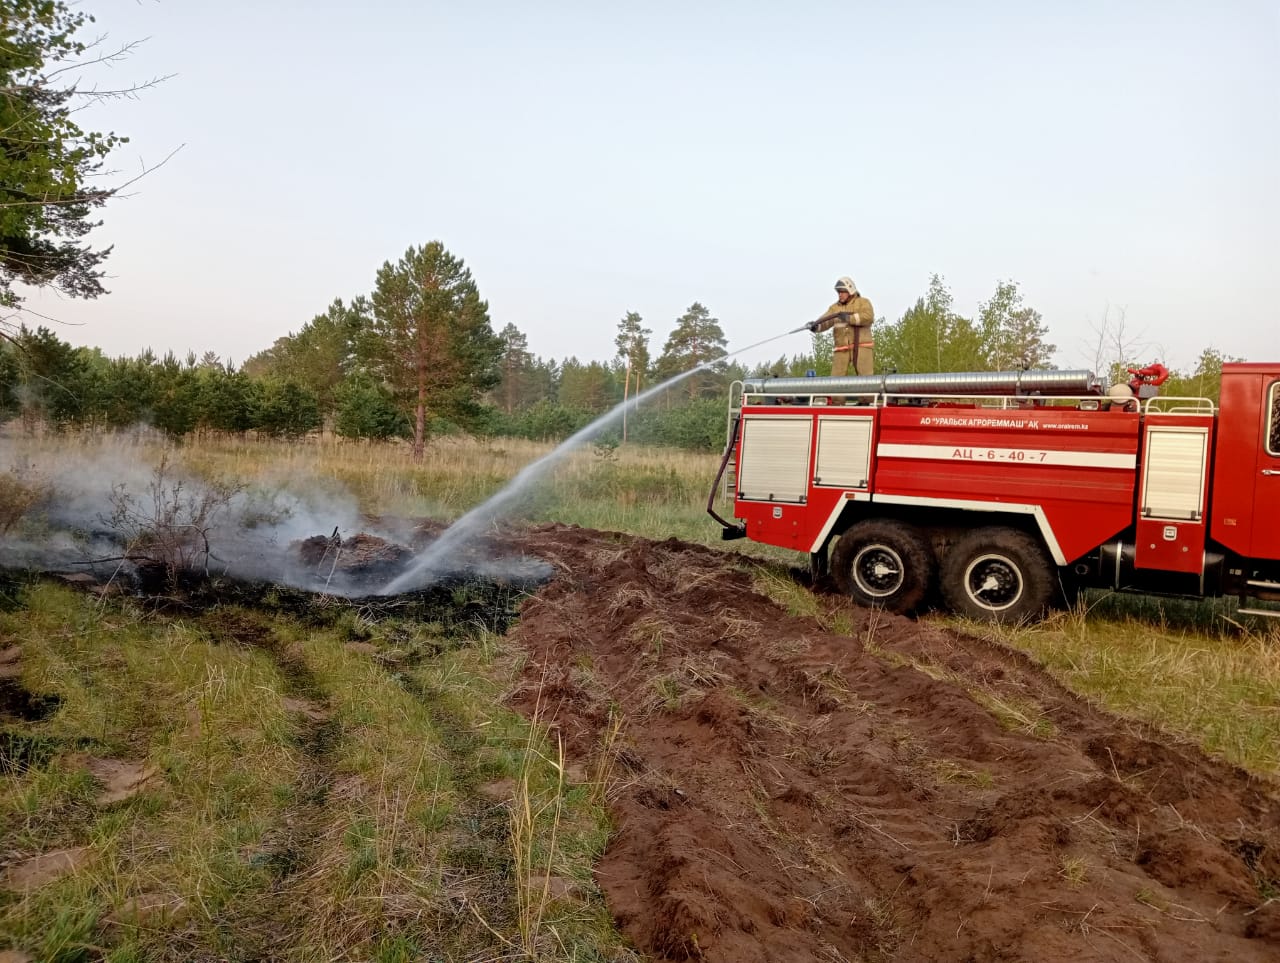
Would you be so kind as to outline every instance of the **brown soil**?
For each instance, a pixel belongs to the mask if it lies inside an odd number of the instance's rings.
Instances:
[[[181,913],[185,908],[185,903],[181,898],[168,894],[155,892],[136,895],[125,900],[104,918],[103,922],[109,926],[131,927],[152,926],[162,919],[171,918]]]
[[[87,769],[104,790],[95,799],[95,805],[105,807],[132,798],[149,787],[160,770],[141,761],[99,758],[76,753],[67,760],[72,767]]]
[[[674,541],[661,543],[549,525],[527,533],[519,547],[552,563],[560,576],[525,604],[514,638],[530,655],[515,705],[555,726],[575,763],[594,772],[613,711],[623,713],[609,797],[617,830],[596,873],[614,915],[638,948],[657,960],[757,961],[934,960],[1265,961],[1280,956],[1280,865],[1280,788],[1144,726],[1111,717],[1070,693],[1019,652],[926,624],[851,608],[854,637],[827,633],[815,620],[792,617],[752,588],[752,578],[728,555]]]
[[[311,723],[323,723],[329,721],[331,715],[328,709],[309,699],[294,697],[283,697],[281,701],[282,706],[287,712],[296,714],[301,716]]]
[[[0,888],[12,891],[19,892],[40,887],[64,875],[74,872],[88,861],[90,854],[88,847],[55,850],[23,859],[8,866],[0,877]]]
[[[21,679],[22,671],[21,657],[22,651],[20,646],[16,644],[10,644],[0,650],[0,679]]]

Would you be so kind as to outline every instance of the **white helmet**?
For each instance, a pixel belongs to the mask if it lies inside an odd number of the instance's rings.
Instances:
[[[845,276],[838,279],[835,285],[836,292],[847,292],[851,294],[857,294],[857,288],[855,282],[849,277]]]

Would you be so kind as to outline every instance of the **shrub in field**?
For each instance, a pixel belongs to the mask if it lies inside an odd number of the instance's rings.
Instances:
[[[272,378],[259,382],[253,424],[258,431],[271,436],[296,437],[321,427],[322,422],[318,400],[314,392],[292,381]]]
[[[548,400],[542,400],[506,419],[506,425],[498,432],[532,440],[563,440],[587,424],[592,417],[589,413],[569,408]]]
[[[641,443],[705,451],[718,451],[724,448],[726,437],[726,402],[720,398],[703,398],[673,408],[645,410],[634,418],[629,434],[631,439]]]

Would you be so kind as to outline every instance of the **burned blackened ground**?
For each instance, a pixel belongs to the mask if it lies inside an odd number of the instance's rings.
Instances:
[[[1028,658],[999,646],[913,621],[853,609],[854,636],[832,634],[810,619],[791,617],[753,588],[752,577],[721,553],[672,541],[661,543],[553,526],[530,533],[524,547],[553,563],[561,576],[526,604],[513,638],[530,653],[518,705],[552,723],[579,761],[613,770],[612,806],[618,830],[596,874],[619,923],[642,951],[660,960],[1275,960],[1280,952],[1280,798],[1275,787],[1159,733],[1100,712],[1054,682]]]
[[[243,605],[297,616],[316,624],[327,624],[352,611],[372,620],[392,616],[440,624],[447,632],[460,625],[481,627],[501,634],[514,619],[523,598],[549,580],[551,569],[544,561],[508,551],[491,542],[474,545],[444,568],[431,571],[419,587],[391,595],[382,593],[387,585],[406,571],[420,550],[430,545],[443,526],[426,522],[407,533],[413,548],[370,533],[318,535],[291,544],[282,552],[275,571],[279,578],[239,576],[245,565],[227,566],[215,558],[210,566],[172,570],[153,561],[137,558],[89,564],[72,571],[57,571],[46,576],[97,594],[129,595],[157,611],[199,612],[227,605]],[[10,596],[16,604],[23,581],[38,573],[0,569],[0,605]]]
[[[17,572],[57,572],[66,580],[112,592],[179,599],[206,594],[210,583],[268,584],[328,596],[362,598],[386,593],[395,582],[398,596],[439,585],[473,581],[489,581],[517,585],[538,585],[551,574],[545,564],[494,538],[474,538],[431,566],[415,567],[418,560],[447,527],[441,523],[363,517],[357,520],[371,529],[345,533],[337,527],[330,533],[291,538],[271,526],[254,526],[242,517],[192,534],[178,523],[134,534],[122,530],[51,527],[43,538],[0,545],[0,578],[6,562]]]
[[[8,775],[45,762],[64,747],[61,741],[33,734],[25,724],[39,722],[55,712],[63,702],[57,694],[32,692],[22,684],[22,647],[13,644],[0,647],[0,775]]]
[[[190,587],[177,598],[152,599],[152,603],[172,610],[205,611],[227,605],[239,605],[296,617],[309,624],[320,626],[332,625],[352,613],[369,620],[393,617],[437,624],[445,634],[464,626],[469,632],[478,626],[501,635],[518,617],[520,606],[530,591],[535,591],[541,583],[499,581],[471,575],[460,575],[442,579],[424,588],[394,596],[376,595],[350,597],[330,596],[262,582],[246,582],[225,578],[212,579]]]

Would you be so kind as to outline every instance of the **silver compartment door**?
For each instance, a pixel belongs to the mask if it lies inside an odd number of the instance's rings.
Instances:
[[[752,415],[743,418],[741,446],[742,451],[738,485],[739,499],[757,501],[802,503],[807,499],[813,420],[810,416],[778,416]]]
[[[865,489],[868,485],[873,422],[869,417],[828,417],[819,417],[817,458],[814,481],[817,486],[850,489]]]
[[[1204,496],[1208,429],[1201,427],[1151,426],[1147,431],[1142,502],[1139,514],[1145,518],[1201,521],[1204,516]]]

